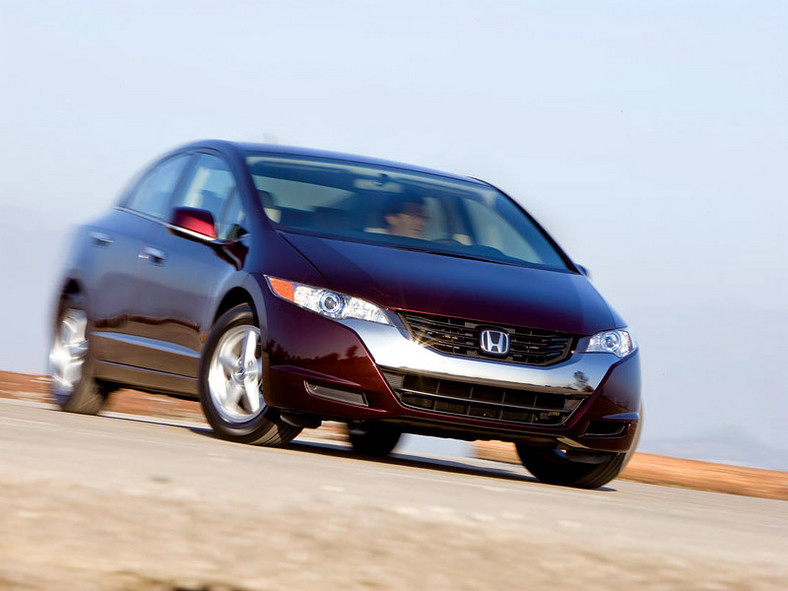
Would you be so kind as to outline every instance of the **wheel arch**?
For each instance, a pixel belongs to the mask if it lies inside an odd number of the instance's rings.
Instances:
[[[64,301],[78,297],[82,302],[88,312],[88,318],[90,319],[89,307],[86,303],[87,298],[87,292],[86,288],[79,278],[69,274],[61,283],[59,288],[50,304],[50,311],[53,324],[53,329],[56,325]]]
[[[83,295],[85,290],[79,280],[73,277],[68,277],[63,281],[59,295],[59,300],[62,300],[64,297],[78,295]]]
[[[248,274],[242,280],[234,282],[226,287],[224,294],[218,301],[213,314],[209,319],[208,328],[217,322],[220,317],[229,310],[234,307],[241,304],[247,304],[251,306],[258,326],[266,332],[263,320],[265,317],[265,302],[260,280],[252,274]]]
[[[257,306],[251,294],[245,289],[239,286],[235,286],[226,293],[220,301],[213,316],[212,323],[214,323],[225,313],[232,308],[242,304],[249,304],[256,312]]]

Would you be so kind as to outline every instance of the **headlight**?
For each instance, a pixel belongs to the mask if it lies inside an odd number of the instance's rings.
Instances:
[[[591,336],[588,341],[584,352],[593,353],[598,352],[607,353],[611,353],[621,358],[625,357],[632,353],[636,348],[636,344],[633,337],[627,329],[614,329],[616,330],[603,331]]]
[[[385,324],[391,324],[381,308],[365,300],[322,288],[314,287],[274,277],[264,276],[272,293],[282,299],[319,314],[336,320],[347,319],[358,319]]]

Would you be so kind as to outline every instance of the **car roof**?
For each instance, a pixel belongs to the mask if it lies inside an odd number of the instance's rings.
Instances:
[[[387,167],[401,169],[407,171],[430,174],[466,182],[470,182],[489,187],[489,183],[472,177],[464,176],[419,166],[388,160],[339,152],[275,144],[236,142],[222,140],[203,140],[188,144],[179,149],[211,148],[223,151],[234,151],[240,156],[247,152],[256,152],[274,155],[279,155],[336,160],[356,164]]]

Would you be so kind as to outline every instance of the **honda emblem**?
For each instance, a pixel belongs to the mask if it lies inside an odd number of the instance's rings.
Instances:
[[[483,330],[480,335],[480,347],[483,352],[490,354],[504,356],[508,354],[510,341],[507,333],[496,330]]]

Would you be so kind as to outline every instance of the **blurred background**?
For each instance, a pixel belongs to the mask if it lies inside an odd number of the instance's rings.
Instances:
[[[0,344],[0,370],[44,372],[53,295],[73,227],[110,208],[123,186],[141,167],[164,151],[191,140],[209,138],[269,142],[350,152],[413,163],[488,180],[522,202],[579,264],[587,266],[597,287],[628,321],[642,348],[646,419],[641,451],[788,470],[788,394],[784,348],[788,325],[788,209],[784,184],[788,161],[788,4],[778,0],[497,2],[195,1],[104,3],[85,1],[24,3],[0,0],[0,237],[0,315],[4,331]]]

